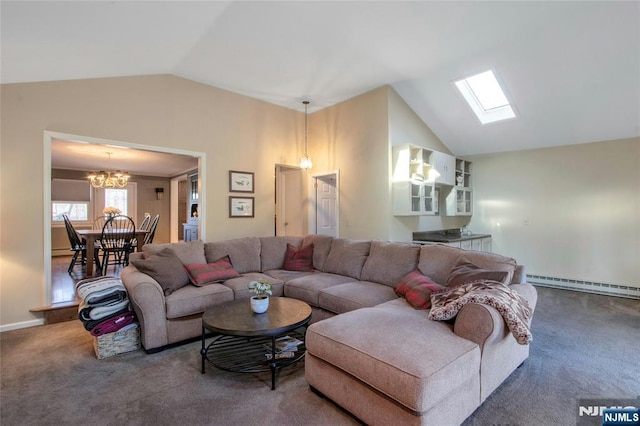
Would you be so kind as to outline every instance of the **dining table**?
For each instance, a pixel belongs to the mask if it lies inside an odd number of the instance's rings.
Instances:
[[[87,254],[86,271],[87,277],[92,277],[94,273],[94,262],[93,255],[95,247],[95,241],[101,238],[103,231],[94,229],[80,229],[76,231],[80,236],[86,240],[86,250]],[[149,230],[135,229],[135,237],[138,241],[137,248],[139,252],[144,244],[145,237],[149,232]],[[92,261],[88,261],[90,257]],[[112,232],[118,232],[116,230]]]

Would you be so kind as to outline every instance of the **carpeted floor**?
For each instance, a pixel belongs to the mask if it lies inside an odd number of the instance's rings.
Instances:
[[[95,358],[91,337],[77,321],[0,333],[0,422],[2,426],[19,425],[151,425],[352,425],[358,422],[328,401],[312,393],[304,380],[304,362],[279,372],[276,391],[270,391],[270,375],[242,375],[223,372],[207,367],[207,374],[200,374],[199,341],[151,355],[136,351],[101,360]],[[571,425],[576,424],[577,398],[636,398],[640,396],[640,301],[538,287],[539,298],[532,329],[534,337],[530,358],[503,383],[467,421],[464,425]]]

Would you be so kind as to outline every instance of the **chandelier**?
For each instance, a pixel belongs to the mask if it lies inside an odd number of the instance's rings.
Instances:
[[[307,124],[308,120],[307,111],[308,104],[311,103],[308,101],[303,101],[305,109],[305,131],[304,136],[305,146],[305,150],[304,154],[301,158],[300,163],[300,169],[312,169],[312,162],[307,152],[307,130],[308,126]]]
[[[108,171],[91,172],[87,177],[94,188],[123,188],[127,186],[130,176],[126,172],[116,171],[112,173],[111,168],[111,152],[107,152],[108,156]]]

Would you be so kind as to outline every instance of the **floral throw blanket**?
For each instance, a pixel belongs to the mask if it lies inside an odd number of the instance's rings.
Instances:
[[[432,307],[428,317],[433,320],[447,320],[455,317],[461,308],[469,303],[485,304],[493,307],[502,315],[509,329],[519,344],[526,345],[532,341],[532,336],[527,322],[531,317],[531,310],[526,300],[516,292],[500,282],[487,280],[483,280],[465,284],[442,293],[432,294],[431,299]]]

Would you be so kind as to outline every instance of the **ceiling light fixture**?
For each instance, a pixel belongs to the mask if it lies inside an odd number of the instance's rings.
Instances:
[[[130,176],[126,172],[118,171],[114,172],[112,177],[111,165],[110,162],[112,153],[107,151],[108,157],[108,171],[92,172],[87,177],[94,188],[123,188],[127,186]]]
[[[308,155],[307,148],[307,143],[308,121],[308,117],[307,108],[310,101],[303,101],[305,109],[305,122],[304,137],[305,149],[304,154],[301,158],[300,163],[300,169],[312,169],[312,161]]]

